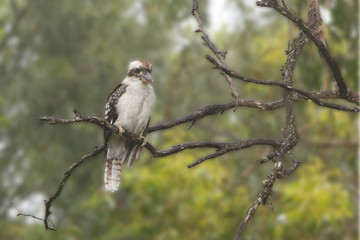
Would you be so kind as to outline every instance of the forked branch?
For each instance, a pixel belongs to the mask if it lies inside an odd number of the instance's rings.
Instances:
[[[317,47],[322,56],[328,65],[333,75],[338,87],[340,97],[358,105],[360,105],[360,98],[358,94],[350,89],[347,85],[342,75],[338,64],[334,57],[331,54],[325,43],[323,36],[319,32],[319,23],[321,26],[321,19],[319,13],[320,12],[318,2],[317,0],[309,0],[308,21],[305,23],[300,17],[296,15],[290,10],[285,7],[281,6],[277,1],[269,0],[264,0],[256,2],[257,6],[264,7],[268,7],[272,8],[285,17],[293,22]]]

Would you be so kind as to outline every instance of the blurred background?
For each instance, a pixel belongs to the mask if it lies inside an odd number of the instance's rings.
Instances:
[[[203,106],[218,103],[226,103],[232,100],[229,88],[222,76],[203,58],[209,51],[202,43],[200,35],[195,33],[197,25],[191,15],[192,1],[128,0],[104,1],[92,0],[62,1],[50,0],[1,0],[0,6],[0,239],[227,239],[232,239],[238,226],[272,167],[271,163],[259,165],[258,160],[272,150],[262,146],[231,153],[188,170],[187,165],[211,150],[188,150],[165,158],[153,159],[146,150],[131,169],[124,168],[120,190],[115,193],[104,192],[104,158],[102,154],[88,161],[74,172],[66,184],[60,197],[53,203],[51,221],[58,231],[45,231],[43,224],[31,218],[18,217],[14,204],[22,212],[44,217],[44,200],[54,193],[64,173],[70,165],[103,141],[102,129],[90,124],[74,124],[65,126],[50,126],[37,120],[42,115],[71,118],[74,106],[84,114],[102,116],[107,95],[125,77],[128,64],[133,59],[143,59],[152,63],[157,100],[151,124],[165,122],[193,112]],[[358,228],[358,200],[357,151],[358,142],[357,115],[323,108],[306,101],[295,105],[300,140],[293,153],[302,164],[292,177],[277,182],[272,195],[273,212],[269,206],[261,206],[245,232],[245,239],[356,239]],[[249,77],[277,81],[281,80],[280,70],[286,59],[285,50],[298,34],[298,29],[274,11],[255,8],[255,1],[228,0],[224,1],[200,1],[200,9],[205,26],[213,40],[220,49],[228,51],[227,65],[241,74]],[[240,108],[236,112],[230,111],[200,120],[188,131],[189,123],[168,130],[151,133],[147,138],[157,149],[164,149],[183,142],[194,141],[234,141],[251,138],[268,138],[281,140],[285,117],[283,109],[268,111]],[[330,0],[321,2],[327,44],[337,61],[348,84],[355,91],[358,87],[358,2],[354,0]],[[306,46],[299,59],[294,79],[294,85],[308,90],[333,89],[331,74],[312,43]],[[242,97],[253,100],[274,101],[282,97],[280,89],[236,82]],[[287,4],[297,13],[306,19],[306,1],[296,0]]]

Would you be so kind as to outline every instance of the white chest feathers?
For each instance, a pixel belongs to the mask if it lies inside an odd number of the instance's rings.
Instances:
[[[148,123],[153,108],[156,100],[154,90],[151,84],[145,84],[140,81],[129,81],[128,82],[126,78],[123,83],[127,85],[126,90],[120,98],[116,106],[118,117],[114,124],[117,126],[121,126],[127,130],[137,135],[142,134],[146,127]]]

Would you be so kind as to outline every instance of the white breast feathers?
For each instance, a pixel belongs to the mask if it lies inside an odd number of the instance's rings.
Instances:
[[[114,124],[117,126],[121,126],[127,130],[137,135],[142,134],[148,123],[150,115],[155,103],[155,95],[154,90],[151,84],[145,84],[140,81],[132,81],[128,76],[122,83],[127,85],[126,91],[120,98],[116,106],[118,117]]]

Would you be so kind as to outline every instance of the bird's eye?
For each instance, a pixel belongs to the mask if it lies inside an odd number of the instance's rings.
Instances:
[[[136,68],[135,71],[135,73],[140,73],[140,69],[138,68]]]

